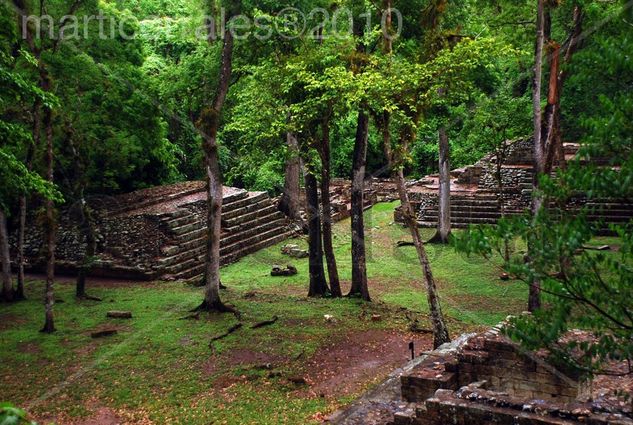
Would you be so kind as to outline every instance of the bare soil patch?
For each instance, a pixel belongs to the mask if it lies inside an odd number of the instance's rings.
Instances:
[[[357,393],[370,383],[379,381],[385,378],[389,372],[407,362],[411,357],[409,349],[409,342],[414,341],[416,354],[432,348],[432,336],[373,329],[361,332],[350,333],[320,348],[304,365],[305,377],[310,386],[309,391],[310,395],[334,398]]]
[[[1,331],[13,328],[17,325],[23,324],[27,322],[24,318],[16,314],[5,313],[7,314],[0,314],[0,331]]]

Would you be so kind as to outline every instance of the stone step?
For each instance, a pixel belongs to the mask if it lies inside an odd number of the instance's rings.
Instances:
[[[275,208],[272,213],[259,217],[255,217],[249,222],[245,222],[232,227],[222,227],[223,234],[230,235],[236,234],[250,228],[257,227],[268,222],[285,218],[285,216]],[[205,236],[206,226],[202,223],[198,223],[197,227],[192,225],[188,232],[177,234],[174,243],[176,245],[180,245]]]
[[[239,240],[250,237],[258,233],[266,231],[278,226],[285,226],[285,218],[276,218],[269,219],[266,217],[262,217],[251,227],[243,227],[239,230],[233,233],[226,232],[221,239],[221,246],[229,245]],[[183,252],[193,249],[204,244],[206,239],[205,228],[202,228],[191,233],[191,238],[187,239],[182,237],[187,235],[181,235],[178,239],[184,239],[176,245],[165,246],[162,251],[164,258],[172,257]]]
[[[477,206],[459,205],[451,205],[451,212],[458,211],[473,211],[475,210],[485,212],[499,212],[499,206],[496,202],[495,205],[481,205]],[[437,211],[439,207],[434,206],[420,211]]]
[[[261,233],[257,233],[251,236],[244,239],[241,239],[231,244],[227,245],[221,246],[220,252],[221,256],[231,254],[244,248],[249,246],[258,244],[260,241],[268,239],[275,236],[277,234],[282,233],[287,231],[287,228],[284,226],[276,226]]]
[[[277,206],[272,204],[258,210],[235,217],[227,220],[223,220],[223,226],[229,231],[239,225],[247,223],[255,220],[260,217],[269,215],[274,212],[278,212]]]
[[[261,201],[263,199],[270,198],[266,192],[249,192],[246,196],[234,201],[228,202],[223,202],[222,214],[224,214],[243,207],[252,203]]]
[[[255,226],[258,226],[270,221],[282,219],[286,218],[284,214],[279,211],[275,208],[272,212],[263,212],[264,215],[252,218],[251,221],[245,222],[232,227],[224,227],[223,230],[230,234],[234,234]]]
[[[170,229],[172,233],[177,236],[182,236],[187,234],[191,234],[191,233],[204,228],[206,224],[204,220],[199,220],[195,219],[190,222],[186,224],[179,226],[173,227]]]
[[[239,216],[255,211],[260,210],[273,204],[271,200],[268,196],[264,196],[262,199],[256,200],[250,203],[239,208],[237,208],[227,212],[223,211],[222,216],[222,220],[231,220]]]
[[[244,256],[282,241],[294,235],[294,231],[286,231],[270,238],[236,252],[221,257],[221,264],[226,265],[236,261]],[[194,280],[200,277],[204,271],[204,265],[201,261],[200,263],[183,270],[180,272],[168,277],[178,280]]]
[[[451,222],[451,228],[459,229],[463,229],[467,228],[472,225],[481,224],[496,224],[496,220],[492,222],[488,223],[475,223],[455,222]],[[418,223],[419,227],[424,228],[437,228],[437,221],[418,221]]]
[[[251,254],[262,249],[273,245],[277,243],[287,239],[295,235],[295,231],[284,229],[285,230],[274,235],[267,239],[262,240],[252,245],[244,247],[238,251],[228,254],[222,257],[222,265],[230,264],[249,254]]]
[[[222,210],[222,219],[229,219],[241,214],[242,211],[249,212],[247,209],[252,211],[265,205],[265,202],[270,200],[266,192],[255,192],[244,198],[240,198],[232,202],[223,205]],[[164,218],[161,221],[173,229],[199,221],[199,216],[190,212],[190,211],[183,209],[178,211],[178,213]]]
[[[473,217],[488,218],[492,218],[497,219],[500,215],[499,210],[493,211],[482,211],[477,209],[467,210],[459,210],[451,209],[451,218],[468,218]],[[439,215],[438,210],[425,210],[423,214],[422,214],[425,219],[436,219]]]
[[[262,217],[251,227],[244,227],[237,231],[232,233],[228,232],[221,240],[221,246],[227,246],[232,244],[239,240],[246,239],[257,234],[264,232],[276,227],[282,227],[286,225],[286,220],[283,216],[279,218],[269,217]],[[274,216],[278,216],[276,213]]]
[[[475,198],[471,199],[465,198],[463,199],[451,199],[451,206],[460,207],[472,207],[487,206],[491,206],[498,207],[498,199],[479,199]]]
[[[194,244],[188,249],[173,255],[159,259],[157,262],[166,274],[175,274],[187,268],[197,261],[204,255],[206,247],[205,237],[195,240],[196,244]],[[223,244],[221,239],[220,253],[221,257],[230,256],[244,248],[257,244],[262,240],[266,240],[286,231],[283,220],[278,220],[275,225],[260,232],[255,231],[249,232],[250,236],[239,235],[235,242],[228,244]]]

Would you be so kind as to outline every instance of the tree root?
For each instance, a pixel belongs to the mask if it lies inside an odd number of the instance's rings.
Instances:
[[[435,235],[425,242],[427,244],[449,244],[449,242],[451,235],[449,234],[446,240],[443,240],[439,232],[436,232]],[[410,244],[413,245],[413,243]]]
[[[237,309],[232,306],[225,304],[220,301],[209,303],[204,299],[201,304],[195,308],[189,311],[189,312],[193,313],[198,312],[210,312],[229,313],[233,313],[239,320],[241,317],[241,313]]]
[[[213,342],[224,338],[236,331],[240,329],[243,326],[241,322],[239,322],[234,325],[230,327],[227,331],[221,334],[215,336],[211,338],[211,343],[210,341],[209,345],[211,348]]]
[[[273,324],[279,319],[278,316],[275,315],[269,320],[262,321],[254,324],[249,328],[254,329],[255,329],[259,328]]]
[[[83,295],[79,295],[75,297],[79,300],[85,300],[96,301],[100,302],[103,301],[102,298],[97,297],[85,294]]]

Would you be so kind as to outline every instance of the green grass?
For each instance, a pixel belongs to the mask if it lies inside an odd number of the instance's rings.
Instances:
[[[408,231],[393,222],[394,203],[377,205],[366,212],[370,290],[374,302],[369,305],[355,299],[307,299],[307,259],[291,259],[280,253],[281,244],[258,252],[222,269],[222,281],[230,288],[222,293],[226,301],[236,306],[243,314],[244,328],[208,347],[210,338],[237,322],[232,315],[204,315],[198,320],[179,320],[201,301],[202,290],[174,282],[140,283],[115,287],[89,286],[89,293],[103,298],[103,302],[75,301],[71,283],[57,283],[57,298],[65,301],[55,306],[57,332],[49,336],[38,332],[43,320],[43,282],[28,282],[28,301],[0,307],[0,400],[8,400],[40,416],[64,414],[60,418],[89,415],[95,407],[104,406],[115,409],[130,422],[144,418],[159,423],[205,424],[212,423],[242,424],[307,423],[316,412],[328,412],[350,400],[351,395],[312,396],[288,383],[287,376],[302,373],[312,355],[341,335],[376,328],[406,332],[406,310],[418,312],[425,324],[427,308],[421,270],[413,247],[396,248],[396,241],[409,239]],[[528,294],[525,286],[519,282],[499,280],[497,264],[459,254],[449,247],[432,245],[427,248],[441,294],[442,304],[453,334],[494,324],[509,314],[522,311]],[[269,372],[231,363],[232,356],[239,350],[250,350],[285,359],[280,368],[280,376],[267,376]],[[340,275],[346,290],[351,276],[349,219],[336,224],[334,240]],[[270,277],[271,264],[294,264],[300,272],[293,277]],[[120,332],[116,336],[94,340],[90,338],[90,331],[105,326],[117,326]],[[132,310],[133,320],[105,319],[107,310]],[[249,329],[248,325],[274,315],[281,317],[275,325],[255,330]],[[373,322],[368,318],[373,313],[382,314],[383,321]],[[225,388],[218,386],[218,382],[229,379],[235,382]],[[325,313],[338,319],[335,323],[324,322]],[[289,241],[306,247],[305,239]],[[428,238],[433,232],[425,229],[424,236]]]

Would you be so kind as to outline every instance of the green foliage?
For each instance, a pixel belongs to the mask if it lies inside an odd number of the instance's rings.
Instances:
[[[0,402],[0,425],[36,425],[36,423],[27,419],[27,415],[25,411],[14,406],[10,403]]]
[[[489,256],[501,250],[503,241],[519,237],[533,248],[529,262],[516,255],[505,266],[506,270],[526,282],[541,280],[545,298],[545,306],[532,315],[515,319],[509,334],[530,348],[545,347],[558,359],[586,374],[601,370],[605,363],[614,360],[631,359],[633,355],[633,311],[630,301],[633,296],[633,222],[612,225],[608,228],[619,237],[618,252],[592,252],[585,249],[593,237],[605,228],[605,224],[588,220],[593,212],[591,208],[585,206],[580,213],[573,215],[553,208],[540,213],[535,220],[528,216],[504,220],[495,228],[475,228],[456,240],[458,247],[467,252]],[[541,185],[546,205],[562,205],[579,195],[589,200],[610,198],[633,200],[633,157],[630,152],[633,142],[630,119],[633,113],[633,102],[630,97],[616,92],[608,96],[600,96],[600,107],[590,111],[591,117],[584,120],[584,142],[578,159],[568,164],[568,168],[557,173],[556,178],[541,177]],[[604,51],[590,53],[594,58],[608,64],[604,78],[632,82],[633,72],[627,57],[618,54],[631,48],[633,40],[627,37],[616,44],[604,45]],[[586,330],[595,336],[593,340],[560,339],[570,330],[575,328]]]

